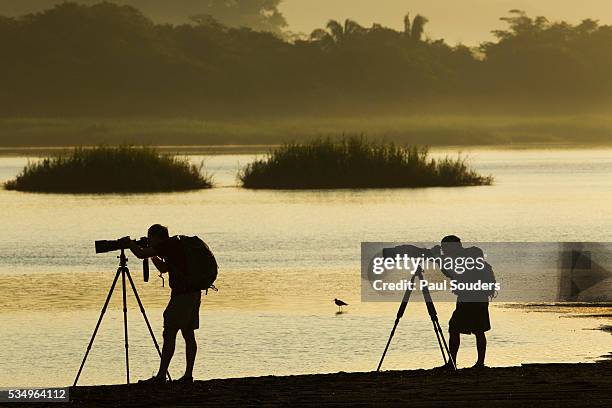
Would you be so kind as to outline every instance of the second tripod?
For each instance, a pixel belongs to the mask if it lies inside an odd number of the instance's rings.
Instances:
[[[144,307],[141,301],[127,266],[127,258],[122,248],[119,257],[119,268],[118,268],[100,315],[81,364],[75,379],[73,386],[76,386],[79,378],[82,371],[105,313],[118,280],[121,276],[122,288],[123,321],[124,329],[125,356],[126,370],[126,380],[128,385],[130,383],[129,366],[129,353],[128,332],[126,282],[127,277],[140,309],[159,356],[161,357],[161,352],[150,323],[146,315]],[[167,373],[168,379],[171,380],[169,372]],[[149,271],[145,271],[147,275]]]
[[[456,369],[456,364],[450,352],[441,327],[437,316],[437,312],[433,303],[428,287],[426,285],[422,290],[427,309],[432,322],[434,331],[436,335],[439,347],[441,351],[445,366],[449,366],[453,369]],[[410,284],[406,290],[396,316],[395,322],[387,343],[377,368],[377,371],[380,371],[385,357],[395,332],[400,320],[403,316],[416,281],[417,276],[421,280],[423,279],[422,270],[420,266],[411,279]]]

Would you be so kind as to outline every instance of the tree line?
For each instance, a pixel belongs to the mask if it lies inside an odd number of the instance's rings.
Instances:
[[[262,114],[279,115],[299,113],[328,115],[337,114],[472,110],[484,112],[582,110],[600,109],[608,105],[612,98],[612,27],[589,19],[577,24],[549,21],[543,17],[530,17],[518,9],[503,18],[508,28],[494,32],[496,39],[471,48],[430,39],[425,35],[426,16],[404,16],[404,30],[396,30],[377,24],[365,27],[350,19],[343,22],[333,20],[307,37],[288,39],[271,32],[225,26],[207,15],[195,16],[190,24],[155,24],[134,7],[105,2],[92,5],[65,3],[44,11],[19,17],[0,17],[0,108],[3,116],[40,115],[83,116],[148,115],[229,117]]]

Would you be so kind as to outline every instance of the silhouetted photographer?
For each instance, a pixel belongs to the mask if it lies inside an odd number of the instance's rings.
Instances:
[[[491,329],[488,309],[489,301],[496,294],[495,290],[490,288],[483,290],[457,290],[453,292],[457,297],[456,308],[449,322],[449,331],[450,335],[449,344],[451,356],[456,365],[458,352],[460,345],[460,334],[475,334],[478,356],[477,362],[472,368],[484,368],[487,342],[485,332]],[[443,238],[440,246],[436,246],[430,251],[437,257],[450,258],[455,260],[464,259],[484,259],[483,251],[477,247],[464,248],[458,236],[450,235]],[[451,279],[466,285],[474,284],[478,282],[484,283],[490,286],[496,282],[491,266],[483,261],[483,268],[463,268],[459,271],[455,268],[441,268],[442,273]],[[453,262],[454,265],[462,265],[462,262]],[[444,368],[452,368],[448,363]]]
[[[155,266],[161,274],[168,273],[171,290],[171,297],[163,315],[164,320],[163,343],[160,365],[157,375],[140,383],[160,384],[165,383],[169,365],[174,353],[177,332],[180,330],[185,341],[186,347],[186,364],[185,375],[174,382],[185,383],[193,383],[193,369],[197,350],[197,346],[194,331],[199,328],[199,311],[201,300],[201,291],[212,288],[217,275],[217,263],[212,253],[206,244],[198,237],[176,236],[170,237],[167,228],[156,223],[148,229],[146,246],[141,246],[143,241],[134,241],[127,237],[121,238],[120,243],[130,249],[134,255],[141,259],[151,258]]]
[[[495,296],[498,287],[491,266],[486,262],[482,250],[476,247],[464,248],[458,237],[451,235],[443,238],[441,244],[429,249],[407,244],[382,250],[383,259],[391,261],[385,268],[412,269],[410,282],[406,287],[395,321],[376,371],[381,368],[397,327],[406,309],[417,279],[424,284],[420,286],[444,362],[442,368],[457,369],[456,359],[460,343],[460,334],[474,334],[477,340],[478,360],[473,368],[484,368],[486,349],[486,338],[484,333],[490,329],[488,306],[489,299]],[[427,283],[423,278],[423,273],[432,266],[440,269],[444,275],[451,279],[451,288],[457,297],[456,309],[449,322],[450,341],[447,345]]]

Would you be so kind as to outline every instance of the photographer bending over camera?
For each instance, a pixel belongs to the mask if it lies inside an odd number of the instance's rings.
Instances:
[[[495,296],[495,290],[486,291],[470,290],[454,291],[457,296],[456,308],[449,322],[449,328],[450,338],[449,342],[450,352],[456,364],[457,356],[460,344],[460,334],[474,334],[476,338],[477,351],[478,357],[476,364],[471,368],[484,368],[487,343],[485,332],[491,329],[488,309],[489,299]],[[464,248],[458,236],[450,235],[443,238],[440,246],[435,246],[432,250],[433,255],[437,257],[442,255],[446,258],[462,258],[483,259],[484,255],[481,249],[477,247]],[[456,271],[442,268],[442,272],[448,277],[459,282],[469,283],[479,280],[487,283],[496,282],[491,266],[485,262],[481,272],[477,268],[466,271]],[[444,368],[452,368],[451,362],[444,366]]]
[[[157,269],[162,273],[168,272],[171,295],[169,302],[163,314],[164,322],[162,355],[158,373],[150,379],[140,381],[140,383],[163,384],[166,380],[166,374],[175,349],[176,335],[180,330],[185,341],[186,347],[186,367],[184,376],[174,382],[183,383],[193,383],[193,369],[197,350],[197,346],[194,330],[199,328],[199,311],[201,299],[201,290],[192,288],[187,285],[188,268],[186,255],[179,238],[175,236],[170,237],[167,228],[158,224],[150,226],[147,234],[149,246],[142,247],[136,242],[127,237],[121,239],[137,258],[143,259],[151,258]]]

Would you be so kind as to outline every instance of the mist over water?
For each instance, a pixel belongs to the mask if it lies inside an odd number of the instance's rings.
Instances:
[[[143,236],[148,226],[156,221],[169,226],[171,233],[197,234],[210,244],[220,264],[219,292],[207,295],[203,302],[196,378],[210,378],[254,375],[373,370],[392,326],[397,304],[360,303],[360,241],[436,241],[451,232],[470,242],[529,241],[609,241],[612,224],[610,205],[612,201],[612,150],[472,150],[468,152],[475,170],[496,177],[494,186],[453,188],[292,191],[252,191],[238,188],[235,176],[239,168],[254,159],[254,155],[191,156],[196,163],[203,159],[219,188],[187,193],[116,195],[58,195],[0,191],[3,233],[0,239],[0,313],[4,331],[0,339],[0,356],[9,369],[0,371],[0,386],[31,385],[64,385],[72,382],[117,267],[116,253],[94,255],[93,240]],[[599,318],[569,318],[563,313],[530,312],[492,305],[488,359],[489,365],[513,365],[525,362],[590,361],[610,351],[610,335],[593,329],[609,321]],[[442,363],[423,303],[410,304],[385,364],[386,369],[433,367]],[[117,290],[83,374],[82,384],[119,382],[124,380],[122,324]],[[155,350],[130,293],[131,367],[133,379],[150,376],[157,366]],[[161,313],[170,293],[152,271],[151,282],[142,283],[140,262],[129,254],[129,265],[156,333],[161,337]],[[0,157],[0,178],[2,182],[14,177],[28,160],[24,157]],[[476,357],[472,339],[466,336],[459,355],[459,366],[472,365]],[[439,302],[438,311],[444,327],[455,305]],[[179,375],[184,361],[180,340],[171,373]],[[349,303],[343,315],[336,315],[335,296]],[[436,150],[434,156],[457,152]]]

